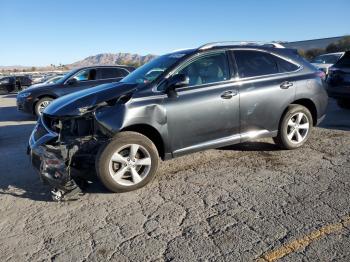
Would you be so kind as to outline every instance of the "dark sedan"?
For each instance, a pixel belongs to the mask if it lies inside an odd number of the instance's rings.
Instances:
[[[30,86],[32,83],[31,79],[27,76],[7,76],[9,77],[4,77],[0,79],[0,92],[3,93],[10,93],[16,91],[20,91],[25,87]]]
[[[106,83],[117,82],[129,74],[135,68],[124,66],[91,66],[72,70],[55,83],[48,83],[38,84],[20,92],[17,96],[17,106],[18,110],[33,114],[39,116],[47,106],[49,104],[55,99],[64,95],[89,88]]]

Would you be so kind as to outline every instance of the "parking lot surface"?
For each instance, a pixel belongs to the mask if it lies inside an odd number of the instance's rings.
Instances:
[[[331,99],[327,117],[321,126],[314,129],[309,141],[303,148],[292,151],[279,150],[270,139],[257,141],[215,150],[211,150],[164,162],[155,180],[148,186],[137,191],[120,194],[111,194],[97,181],[90,185],[86,194],[76,201],[58,203],[51,201],[49,189],[42,184],[31,166],[25,153],[27,140],[35,122],[33,118],[16,110],[14,94],[0,96],[0,261],[101,261],[109,259],[120,261],[189,261],[197,260],[218,261],[350,261],[350,110],[339,109]]]

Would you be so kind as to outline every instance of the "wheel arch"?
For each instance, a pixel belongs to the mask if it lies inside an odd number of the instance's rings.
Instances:
[[[311,99],[305,98],[301,98],[303,99],[298,99],[290,103],[284,110],[281,116],[279,124],[280,124],[290,105],[301,105],[307,108],[310,112],[312,116],[313,126],[316,126],[317,122],[317,109],[315,104]]]
[[[146,124],[136,124],[125,127],[121,130],[120,131],[120,132],[125,131],[131,131],[139,133],[144,135],[152,141],[156,147],[158,151],[159,156],[163,159],[165,158],[165,148],[163,139],[159,131],[154,127],[150,125]]]

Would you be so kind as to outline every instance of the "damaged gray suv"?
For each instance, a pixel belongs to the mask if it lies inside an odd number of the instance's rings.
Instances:
[[[174,52],[159,57],[137,69],[118,83],[106,84],[67,95],[52,102],[45,110],[35,127],[30,138],[28,151],[34,166],[38,171],[43,180],[54,188],[54,195],[59,199],[79,190],[79,182],[86,172],[94,166],[98,177],[107,188],[114,192],[123,192],[137,189],[144,186],[152,180],[156,174],[160,159],[165,160],[206,149],[217,148],[247,141],[255,138],[270,137],[283,149],[295,149],[303,145],[309,138],[312,128],[324,118],[328,99],[324,86],[322,73],[298,55],[296,50],[284,48],[278,44],[237,43],[212,43],[193,49]]]

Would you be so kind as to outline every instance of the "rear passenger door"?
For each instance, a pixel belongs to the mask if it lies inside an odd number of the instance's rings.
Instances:
[[[101,84],[104,83],[117,82],[119,81],[129,74],[129,73],[126,69],[122,68],[114,67],[101,67],[103,68],[98,68],[98,79]]]
[[[294,101],[296,89],[296,76],[292,73],[299,69],[299,66],[281,57],[275,55],[263,50],[247,49],[235,50],[232,53],[237,69],[240,86],[239,90],[240,94],[240,131],[242,140],[246,140],[257,135],[267,134],[278,130],[279,122],[283,112],[287,105]]]

